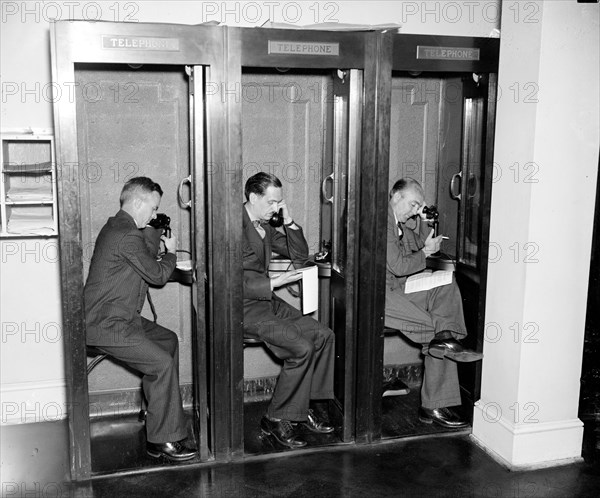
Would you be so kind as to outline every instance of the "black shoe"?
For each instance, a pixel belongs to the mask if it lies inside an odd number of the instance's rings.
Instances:
[[[156,443],[147,442],[147,454],[155,458],[163,456],[172,461],[179,462],[190,460],[197,455],[197,450],[188,448],[183,445],[180,440],[176,442]]]
[[[265,416],[263,416],[260,423],[262,432],[267,435],[271,435],[282,445],[292,449],[297,449],[306,446],[306,441],[299,439],[294,430],[292,423],[287,420],[272,420]]]
[[[302,425],[307,428],[311,431],[316,433],[325,434],[332,433],[335,427],[327,425],[323,422],[319,421],[316,415],[312,409],[308,409],[307,421],[300,422]]]
[[[432,357],[439,359],[448,358],[457,362],[471,362],[480,360],[483,358],[483,354],[477,352],[466,348],[457,340],[453,338],[450,332],[445,331],[435,335],[434,339],[429,343],[428,352]]]
[[[443,427],[450,428],[462,428],[466,427],[470,424],[451,408],[447,407],[432,409],[421,407],[419,409],[419,420],[424,423],[429,424],[434,423]]]
[[[393,378],[389,380],[384,382],[383,387],[383,392],[382,397],[405,395],[410,392],[410,388],[403,382],[397,378]]]

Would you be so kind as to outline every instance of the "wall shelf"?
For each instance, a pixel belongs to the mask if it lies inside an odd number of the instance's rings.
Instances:
[[[50,237],[58,235],[57,222],[56,167],[53,135],[47,134],[17,133],[1,133],[0,160],[1,169],[0,180],[0,238],[42,237]]]

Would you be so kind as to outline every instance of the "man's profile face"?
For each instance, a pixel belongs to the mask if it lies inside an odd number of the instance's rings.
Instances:
[[[278,205],[282,200],[282,189],[274,186],[269,186],[265,191],[264,195],[260,196],[251,192],[249,200],[251,205],[253,215],[260,220],[267,221],[271,218],[274,213],[278,211]]]
[[[407,220],[417,214],[424,201],[423,197],[417,190],[410,188],[400,192],[395,192],[392,199],[393,201],[392,206],[397,219],[402,223],[406,223]]]
[[[144,228],[151,220],[155,218],[160,204],[161,198],[160,194],[155,191],[148,193],[141,193],[134,201],[134,207],[135,211],[134,218],[137,224],[138,228]]]

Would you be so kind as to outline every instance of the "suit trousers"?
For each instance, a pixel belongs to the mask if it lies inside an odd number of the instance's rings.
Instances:
[[[270,418],[302,421],[307,419],[310,400],[333,398],[334,344],[334,335],[331,330],[309,316],[305,316],[299,311],[274,295],[271,304],[275,317],[245,327],[244,332],[247,337],[259,337],[266,345],[283,363],[267,413]]]
[[[403,286],[394,290],[386,289],[385,326],[399,331],[411,341],[423,345],[424,363],[423,383],[421,389],[421,405],[429,409],[460,405],[461,401],[457,365],[453,360],[434,358],[427,353],[427,346],[437,332],[448,330],[458,339],[466,335],[461,296],[457,285],[454,280],[451,284],[420,292],[405,294]]]
[[[128,338],[127,342],[122,345],[98,346],[98,348],[137,371],[143,374],[142,385],[147,402],[147,412],[146,423],[147,441],[154,443],[160,443],[178,441],[187,437],[187,429],[185,416],[183,410],[179,384],[179,352],[177,335],[171,331],[153,322],[141,317],[142,327],[145,334]]]

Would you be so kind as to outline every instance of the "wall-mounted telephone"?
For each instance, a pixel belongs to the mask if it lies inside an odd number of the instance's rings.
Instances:
[[[428,225],[434,229],[434,237],[437,237],[439,228],[439,213],[436,206],[424,206],[422,211],[425,214],[428,221]]]
[[[278,212],[274,213],[269,221],[269,224],[274,227],[277,228],[282,226],[284,222],[283,211],[281,208]]]
[[[171,237],[170,217],[163,213],[157,213],[155,218],[151,220],[148,224],[154,228],[163,230],[163,234],[167,237]]]

